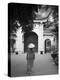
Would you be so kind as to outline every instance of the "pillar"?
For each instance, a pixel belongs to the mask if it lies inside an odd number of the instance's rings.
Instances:
[[[44,47],[43,34],[43,23],[41,23],[39,24],[39,28],[38,41],[38,53],[40,53],[40,51],[44,51]]]

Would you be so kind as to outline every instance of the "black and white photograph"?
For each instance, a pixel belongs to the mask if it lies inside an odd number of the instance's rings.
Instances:
[[[8,76],[13,77],[30,76],[35,76],[39,75],[37,76],[46,75],[51,75],[58,74],[59,66],[59,7],[58,5],[54,5],[38,4],[22,3],[8,3]]]

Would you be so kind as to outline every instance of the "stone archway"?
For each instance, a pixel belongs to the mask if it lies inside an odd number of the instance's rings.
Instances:
[[[24,33],[24,52],[27,52],[28,47],[29,43],[33,43],[35,46],[34,51],[37,52],[38,52],[38,35],[34,32],[30,32],[28,33]]]
[[[45,54],[47,52],[51,52],[51,40],[50,39],[46,39],[45,42]]]

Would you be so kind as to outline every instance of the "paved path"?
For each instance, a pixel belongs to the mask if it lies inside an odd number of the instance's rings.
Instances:
[[[43,54],[44,55],[38,54],[36,52],[35,57],[34,66],[33,67],[31,76],[32,75],[43,75],[56,74],[58,73],[58,69],[53,60],[50,54],[51,53]],[[26,76],[27,63],[26,58],[26,54],[21,54],[15,55],[14,53],[11,57],[11,72],[12,76]]]

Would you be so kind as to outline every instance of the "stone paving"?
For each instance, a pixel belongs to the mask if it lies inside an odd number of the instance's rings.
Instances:
[[[29,75],[44,75],[57,74],[58,72],[58,68],[55,64],[52,58],[50,53],[44,54],[43,55],[41,54],[35,53],[35,57],[34,64],[32,69],[32,73]],[[15,76],[13,77],[20,76],[26,76],[29,74],[26,74],[27,69],[27,65],[26,54],[21,54],[15,55],[17,54],[12,54],[11,57],[11,76]]]

